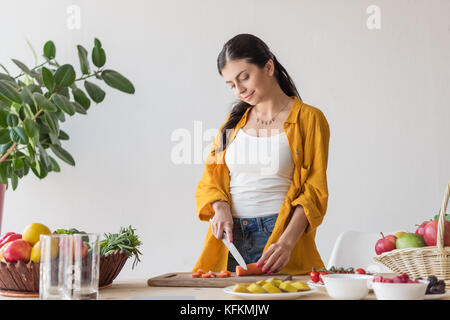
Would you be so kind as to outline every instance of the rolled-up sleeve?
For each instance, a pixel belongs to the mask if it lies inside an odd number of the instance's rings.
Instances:
[[[326,212],[328,199],[327,174],[326,174],[328,158],[330,131],[328,123],[322,111],[318,110],[311,115],[311,117],[306,135],[304,149],[304,161],[303,166],[300,170],[301,181],[304,181],[301,187],[299,196],[292,201],[291,205],[294,207],[298,205],[302,206],[309,224],[304,233],[309,233],[316,229],[321,224]]]
[[[225,165],[217,162],[218,158],[215,151],[220,145],[222,137],[221,131],[232,113],[229,113],[226,120],[222,125],[212,143],[210,151],[205,161],[205,168],[201,179],[197,186],[195,194],[196,206],[197,214],[200,220],[207,221],[214,216],[215,213],[211,204],[215,201],[221,200],[230,203],[225,190],[218,181],[223,178],[217,167]]]

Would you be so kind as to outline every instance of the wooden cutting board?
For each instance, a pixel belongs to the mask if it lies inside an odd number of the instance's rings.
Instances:
[[[173,272],[154,277],[147,280],[147,284],[150,286],[163,287],[211,287],[222,288],[233,285],[237,283],[250,283],[274,277],[283,281],[288,280],[292,280],[292,276],[288,274],[279,274],[243,276],[236,276],[235,272],[232,272],[230,277],[224,278],[192,278],[192,272]]]

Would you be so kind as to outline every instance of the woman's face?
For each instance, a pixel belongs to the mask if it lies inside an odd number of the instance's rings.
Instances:
[[[249,63],[244,59],[239,59],[241,60],[229,61],[222,70],[222,75],[224,78],[226,83],[231,89],[236,97],[252,105],[256,105],[260,101],[264,99],[265,95],[269,92],[274,80],[273,75],[273,61],[270,59],[264,68],[260,69],[257,65]]]

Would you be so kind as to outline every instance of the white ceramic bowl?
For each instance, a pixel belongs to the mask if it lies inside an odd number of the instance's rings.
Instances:
[[[372,275],[356,274],[328,274],[321,276],[323,280],[326,289],[329,296],[335,299],[347,300],[352,299],[350,300],[362,299],[367,296],[371,287]]]
[[[425,294],[427,286],[430,281],[424,280],[419,280],[420,283],[393,283],[373,282],[372,285],[375,294],[378,300],[421,300],[425,298]]]

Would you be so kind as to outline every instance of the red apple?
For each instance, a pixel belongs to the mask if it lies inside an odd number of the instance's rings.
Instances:
[[[82,259],[84,259],[88,252],[88,248],[84,242],[80,241],[74,241],[73,251],[73,255],[74,257],[78,255]]]
[[[5,261],[10,262],[22,261],[26,263],[29,262],[31,253],[32,247],[28,242],[22,239],[18,239],[18,240],[11,241],[9,245],[4,249],[3,256],[5,260]]]
[[[429,222],[425,226],[424,230],[424,234],[423,236],[425,241],[428,246],[436,246],[437,242],[437,238],[438,222],[440,220],[433,220]],[[445,219],[444,226],[444,246],[450,246],[450,221],[446,220]]]
[[[375,250],[377,255],[396,249],[396,239],[398,238],[393,235],[384,236],[381,232],[382,238],[377,241],[375,246]]]
[[[421,224],[420,224],[415,232],[417,234],[421,235],[423,238],[424,232],[425,227],[429,221],[425,221]]]

